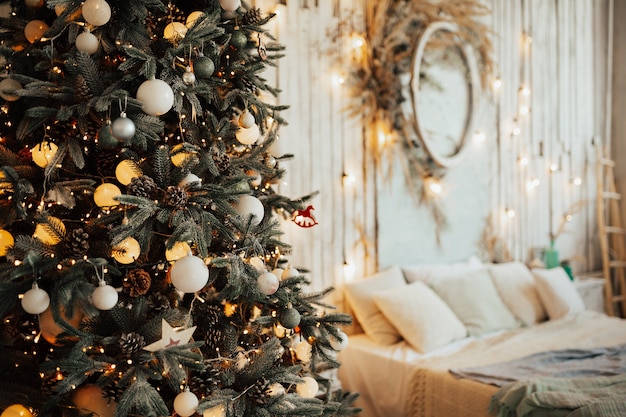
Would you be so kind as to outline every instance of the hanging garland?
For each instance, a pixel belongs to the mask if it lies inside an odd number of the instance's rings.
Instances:
[[[365,31],[362,36],[361,48],[353,51],[350,73],[347,81],[356,104],[351,109],[352,114],[362,116],[369,131],[370,148],[377,168],[384,157],[391,161],[396,152],[400,152],[407,184],[420,203],[429,206],[436,224],[437,238],[439,242],[439,232],[445,224],[445,217],[440,207],[438,196],[439,182],[444,174],[444,169],[438,165],[415,139],[414,127],[403,108],[403,104],[409,100],[403,81],[411,75],[412,63],[420,34],[432,23],[442,21],[453,23],[460,29],[456,35],[473,47],[478,57],[481,86],[485,87],[493,69],[493,63],[491,59],[492,47],[489,28],[476,18],[490,14],[489,10],[477,0],[459,0],[443,2],[435,1],[382,0],[375,2],[367,2],[365,9]],[[444,43],[429,43],[428,48],[445,48],[451,46]],[[395,146],[382,146],[380,137],[386,137],[385,143],[393,143]],[[391,172],[387,172],[386,178],[391,178]]]

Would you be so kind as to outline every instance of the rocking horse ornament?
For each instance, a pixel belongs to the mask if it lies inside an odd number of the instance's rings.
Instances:
[[[302,210],[298,210],[294,211],[292,219],[294,223],[301,227],[306,228],[312,227],[318,224],[315,218],[311,213],[314,209],[314,207],[310,205]]]

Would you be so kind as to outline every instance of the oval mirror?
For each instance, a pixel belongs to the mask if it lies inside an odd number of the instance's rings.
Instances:
[[[410,86],[413,125],[419,141],[434,162],[441,166],[446,167],[458,162],[464,148],[473,133],[473,122],[480,86],[477,63],[471,46],[459,36],[457,26],[449,22],[435,22],[427,27],[420,35],[412,64]]]

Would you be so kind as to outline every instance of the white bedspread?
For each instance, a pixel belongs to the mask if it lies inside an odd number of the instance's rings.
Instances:
[[[611,318],[596,312],[586,311],[578,315],[544,323],[532,327],[503,332],[478,339],[466,339],[425,355],[419,354],[404,342],[389,346],[378,346],[365,335],[351,336],[349,346],[339,354],[342,365],[339,369],[339,376],[345,390],[358,392],[362,395],[358,405],[363,408],[362,417],[438,417],[458,415],[468,416],[488,416],[487,410],[491,396],[495,393],[496,387],[468,380],[458,379],[447,371],[451,368],[485,365],[509,360],[546,350],[611,346],[626,343],[626,320]]]

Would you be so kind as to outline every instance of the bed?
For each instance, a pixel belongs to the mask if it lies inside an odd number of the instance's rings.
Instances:
[[[393,267],[367,279],[346,286],[346,297],[363,332],[351,335],[348,345],[340,354],[339,378],[344,390],[360,392],[359,406],[363,409],[362,417],[406,417],[489,416],[489,407],[495,394],[503,389],[498,386],[455,375],[450,371],[501,363],[543,352],[574,348],[583,349],[614,347],[626,344],[626,320],[607,316],[600,312],[586,310],[583,301],[562,269],[530,271],[522,263],[486,265],[474,261],[442,266]]]

